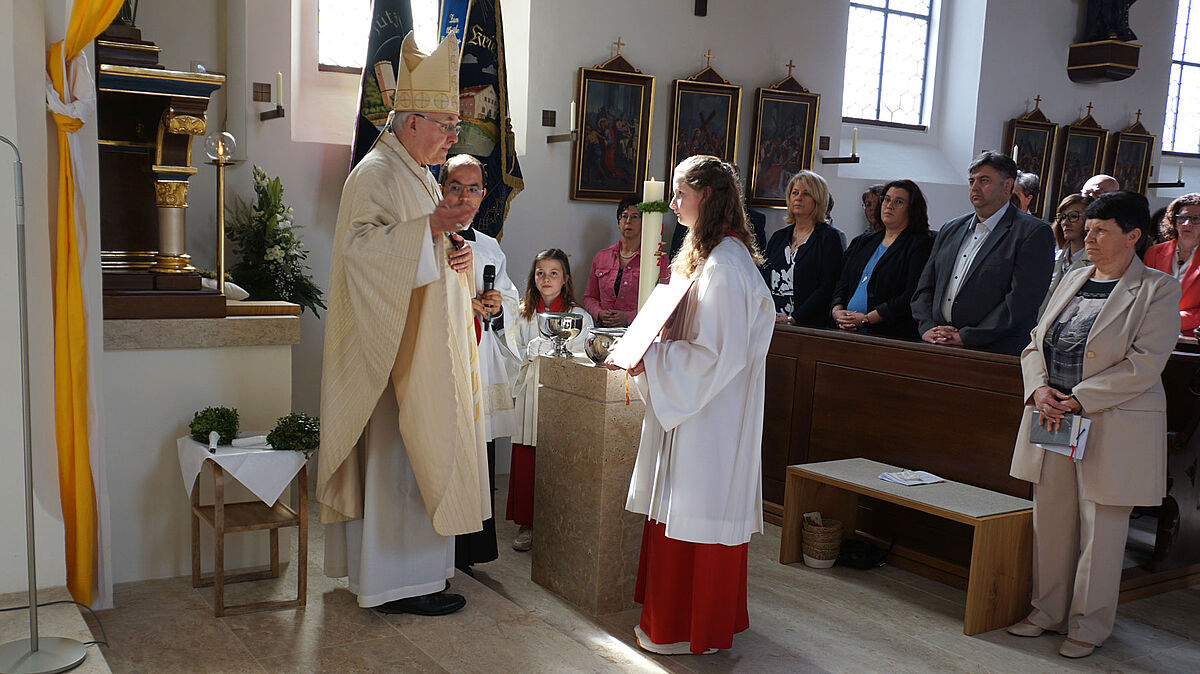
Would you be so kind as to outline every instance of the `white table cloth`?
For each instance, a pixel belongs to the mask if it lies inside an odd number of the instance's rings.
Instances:
[[[190,499],[197,478],[205,461],[211,459],[264,503],[273,507],[282,493],[308,460],[302,452],[270,449],[268,445],[246,447],[218,446],[215,453],[210,453],[207,445],[195,441],[189,435],[177,439],[178,454],[182,476]]]

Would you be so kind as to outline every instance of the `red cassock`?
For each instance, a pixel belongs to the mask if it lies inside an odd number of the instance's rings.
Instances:
[[[748,629],[747,584],[748,543],[735,546],[693,543],[666,538],[664,524],[648,519],[644,528],[634,600],[643,604],[640,627],[653,642],[660,644],[690,642],[691,653],[700,654],[711,648],[731,649],[734,634]]]

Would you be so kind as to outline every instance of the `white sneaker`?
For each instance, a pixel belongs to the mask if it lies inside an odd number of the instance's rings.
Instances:
[[[670,644],[659,644],[651,641],[638,624],[634,629],[634,631],[639,647],[646,651],[661,655],[691,655],[690,643],[685,641],[677,642]],[[706,655],[716,653],[719,649],[711,648],[701,654]]]
[[[532,546],[533,530],[532,525],[520,525],[518,534],[512,543],[512,548],[517,551],[526,551],[530,550]]]

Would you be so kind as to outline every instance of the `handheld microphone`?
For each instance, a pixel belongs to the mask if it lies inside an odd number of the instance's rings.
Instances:
[[[495,265],[488,264],[483,267],[483,291],[486,292],[494,289],[496,273]],[[482,323],[482,328],[485,332],[490,329],[491,312],[485,314],[485,319]]]

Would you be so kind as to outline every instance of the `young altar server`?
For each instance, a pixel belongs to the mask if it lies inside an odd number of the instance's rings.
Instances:
[[[757,267],[763,261],[748,226],[734,166],[713,156],[693,156],[680,163],[674,173],[671,207],[689,233],[673,264],[671,284],[695,281],[656,343],[630,371],[647,408],[626,508],[646,516],[635,597],[644,607],[635,633],[640,647],[655,654],[704,654],[731,647],[734,634],[749,628],[746,593],[748,540],[753,533],[762,531],[761,454],[766,357],[775,321],[774,303]]]
[[[524,299],[511,327],[520,362],[513,388],[516,415],[516,429],[512,436],[512,452],[506,518],[519,525],[518,534],[511,545],[515,551],[527,551],[532,548],[535,451],[537,439],[539,362],[537,356],[550,353],[552,341],[540,335],[537,314],[543,312],[572,312],[583,316],[583,330],[566,345],[575,354],[583,351],[587,335],[593,326],[592,318],[575,300],[569,261],[565,252],[554,247],[540,252],[536,255],[527,280]]]

